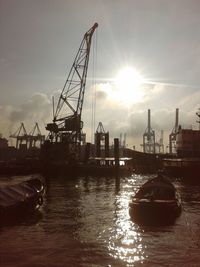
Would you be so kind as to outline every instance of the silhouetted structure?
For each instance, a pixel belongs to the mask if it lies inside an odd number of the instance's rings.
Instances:
[[[179,110],[177,107],[176,111],[175,120],[175,125],[173,129],[172,130],[171,134],[169,136],[169,153],[171,154],[176,153],[176,138],[178,133],[179,121]]]
[[[151,127],[151,116],[150,109],[148,109],[148,124],[144,134],[143,135],[143,152],[146,153],[155,153],[155,133],[153,129]]]
[[[2,134],[0,134],[0,149],[3,148],[7,148],[8,146],[8,140],[7,139],[2,137]]]
[[[39,127],[37,122],[36,122],[34,127],[31,131],[28,136],[28,140],[29,146],[27,147],[32,148],[39,147],[39,149],[44,142],[45,140],[45,135],[42,135]]]
[[[116,168],[119,168],[119,139],[118,138],[114,138],[114,152],[115,164]]]
[[[23,122],[20,125],[20,126],[15,133],[10,135],[11,138],[15,138],[16,140],[16,148],[18,149],[24,147],[22,148],[27,149],[28,143],[28,135]]]
[[[102,147],[105,152],[105,157],[109,157],[109,132],[105,132],[103,125],[100,121],[96,130],[95,137],[96,156],[99,157],[101,157],[102,151]]]
[[[30,149],[38,147],[39,149],[44,142],[45,140],[45,135],[42,135],[39,127],[37,122],[36,121],[35,125],[28,135],[24,123],[21,123],[20,126],[15,133],[10,135],[11,138],[15,138],[16,140],[16,148],[19,149]]]

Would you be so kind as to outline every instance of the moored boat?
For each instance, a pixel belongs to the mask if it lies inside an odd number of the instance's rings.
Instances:
[[[23,217],[37,209],[42,205],[43,201],[44,189],[44,185],[41,181],[40,179],[35,178],[27,181],[24,181],[20,183],[8,185],[1,186],[0,189],[0,222],[11,219],[12,218],[17,218]]]
[[[149,224],[170,224],[174,222],[176,218],[180,215],[181,211],[181,203],[180,198],[173,184],[166,178],[159,174],[158,176],[146,182],[138,191],[132,198],[131,202],[129,204],[129,212],[131,217],[135,222],[148,225]]]

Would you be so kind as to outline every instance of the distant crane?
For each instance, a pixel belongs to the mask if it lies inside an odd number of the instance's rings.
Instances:
[[[28,136],[29,142],[29,148],[36,147],[37,142],[39,146],[40,148],[43,143],[44,143],[45,139],[45,135],[42,135],[39,127],[37,122],[36,122],[34,127],[30,132]]]
[[[176,142],[176,137],[178,133],[179,123],[179,109],[177,108],[176,107],[175,123],[175,125],[173,129],[172,130],[172,131],[169,136],[169,153],[171,154],[175,152]]]
[[[148,111],[148,124],[144,134],[143,135],[143,151],[147,153],[155,153],[155,132],[151,127],[151,112],[149,108]]]
[[[97,125],[96,133],[105,134],[105,132],[102,122],[99,122],[98,127]]]
[[[83,123],[81,120],[82,109],[83,105],[86,82],[87,73],[89,60],[90,50],[92,38],[94,32],[98,26],[96,22],[84,35],[83,39],[81,43],[78,51],[63,88],[58,101],[56,109],[53,104],[53,122],[47,124],[46,128],[49,132],[49,136],[48,139],[51,144],[55,146],[57,144],[63,150],[66,155],[73,154],[77,155],[80,147],[81,139],[81,131],[83,127]]]
[[[15,133],[12,134],[8,137],[12,138],[16,138],[16,147],[17,149],[21,147],[21,145],[24,145],[27,149],[28,139],[28,135],[23,122],[20,125],[20,126]]]
[[[27,149],[31,149],[32,147],[36,147],[36,143],[39,143],[39,146],[44,143],[45,137],[45,135],[42,135],[37,122],[36,122],[34,127],[27,135],[27,131],[24,125],[24,123],[21,123],[20,126],[15,133],[9,135],[10,138],[15,138],[16,140],[16,148],[19,149],[22,145]]]
[[[99,123],[96,130],[95,135],[95,142],[96,152],[96,156],[98,157],[102,156],[101,153],[101,144],[103,141],[104,145],[103,143],[105,153],[105,157],[109,157],[109,132],[105,132],[102,122],[99,122]]]
[[[159,153],[164,153],[164,148],[163,135],[163,130],[161,130],[161,133],[159,143]]]

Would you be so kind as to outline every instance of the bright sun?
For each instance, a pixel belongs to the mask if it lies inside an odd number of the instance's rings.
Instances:
[[[142,85],[144,82],[144,80],[140,73],[133,68],[129,67],[125,67],[127,68],[122,69],[117,75],[115,79],[115,89],[113,92],[112,98],[113,98],[118,101],[122,102],[126,104],[132,103],[136,103],[141,101],[144,95],[144,93],[142,89]]]

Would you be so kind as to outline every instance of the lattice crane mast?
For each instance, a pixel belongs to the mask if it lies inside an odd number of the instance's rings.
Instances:
[[[49,137],[50,141],[55,143],[59,142],[63,142],[75,145],[80,144],[81,140],[81,130],[83,126],[83,122],[81,121],[81,117],[84,98],[85,89],[86,81],[89,59],[91,43],[93,34],[98,25],[96,22],[85,34],[81,43],[78,51],[70,71],[59,98],[56,109],[54,109],[54,103],[53,106],[53,123],[48,123],[46,129],[50,132]]]

